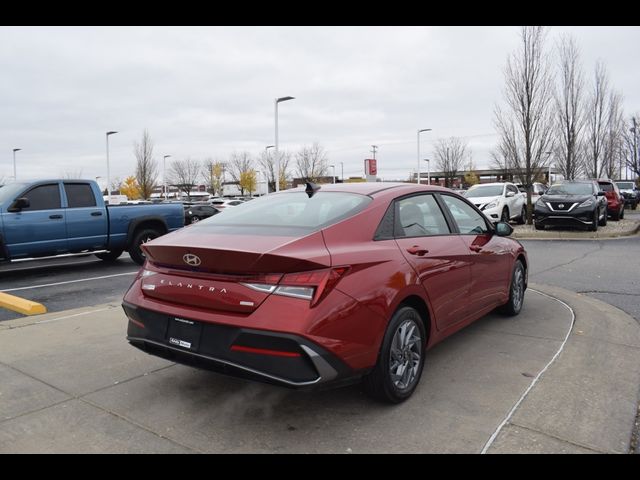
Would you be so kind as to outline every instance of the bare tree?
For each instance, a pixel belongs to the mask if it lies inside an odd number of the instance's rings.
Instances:
[[[311,147],[305,146],[296,153],[296,170],[298,177],[306,181],[316,182],[321,178],[328,175],[328,161],[326,152],[323,147],[316,142]]]
[[[269,191],[275,191],[276,161],[275,154],[272,154],[269,150],[265,150],[259,155],[258,162],[263,172],[264,171],[267,177]],[[291,154],[286,151],[279,151],[280,161],[280,176],[281,180],[280,185],[280,189],[286,189],[286,183],[289,177],[289,166],[291,159]]]
[[[435,145],[435,155],[436,167],[444,173],[445,181],[445,186],[451,188],[454,180],[463,166],[468,154],[468,146],[465,141],[458,137],[451,137],[447,139],[438,139]]]
[[[210,191],[210,193],[222,196],[222,184],[224,168],[222,162],[209,158],[204,161],[202,170],[202,174],[207,185]]]
[[[78,170],[66,170],[62,173],[61,178],[66,179],[79,179],[83,178],[83,169],[81,168]]]
[[[622,95],[616,92],[611,92],[609,96],[608,105],[606,129],[603,146],[602,156],[603,172],[608,178],[613,179],[617,178],[622,168],[624,162],[623,151],[624,139],[623,134],[625,126],[622,105],[623,102]]]
[[[573,37],[569,36],[563,36],[558,46],[560,78],[558,87],[555,92],[555,105],[556,137],[554,150],[555,164],[565,178],[574,179],[580,175],[583,164],[578,154],[582,146],[585,123],[584,88],[584,76],[580,58],[580,51]]]
[[[506,87],[504,93],[506,104],[505,111],[497,105],[495,111],[495,125],[501,137],[501,144],[509,160],[521,178],[522,183],[529,187],[544,169],[547,158],[546,152],[553,148],[553,116],[552,105],[553,79],[545,45],[546,32],[542,26],[523,26],[521,30],[521,45],[518,50],[509,56],[505,72]],[[532,224],[531,188],[527,188],[527,222]]]
[[[244,195],[244,190],[243,183],[241,183],[242,175],[253,169],[253,160],[250,153],[245,151],[246,152],[234,152],[231,156],[227,170],[231,176],[234,183],[236,183],[241,192],[241,195]]]
[[[628,167],[634,175],[640,177],[640,154],[639,150],[640,146],[640,115],[637,114],[631,117],[629,124],[626,124],[623,131],[624,145],[623,155],[625,159],[625,174]]]
[[[148,199],[151,195],[156,183],[158,175],[158,166],[153,157],[153,151],[154,145],[148,131],[145,129],[140,142],[134,142],[134,154],[136,158],[136,172],[135,176],[139,187],[140,194],[143,199]]]
[[[199,161],[188,157],[186,159],[178,160],[174,160],[171,165],[171,183],[175,186],[182,192],[186,194],[188,199],[190,200],[190,192],[197,184],[201,171],[201,165]]]
[[[605,64],[601,60],[596,63],[593,89],[587,104],[587,140],[588,144],[585,168],[586,175],[591,178],[597,179],[601,176],[604,170],[604,144],[606,143],[609,103],[609,80]]]

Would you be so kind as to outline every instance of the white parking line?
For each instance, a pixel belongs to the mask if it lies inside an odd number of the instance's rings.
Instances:
[[[47,287],[69,284],[88,281],[98,280],[116,277],[129,275],[133,275],[137,274],[139,270],[135,270],[137,271],[110,275],[95,277],[74,280],[47,284],[37,285],[8,289],[0,290],[0,292],[11,292],[25,290]]]
[[[575,322],[575,314],[572,308],[564,302],[554,297],[533,289],[528,289],[534,292],[541,295],[552,299],[558,302],[567,308],[571,313],[572,318],[570,327],[564,340],[556,353],[548,363],[538,374],[533,380],[529,386],[518,400],[510,411],[491,436],[482,449],[481,454],[485,454],[491,446],[499,434],[502,429],[512,417],[516,410],[540,378],[553,363],[563,350],[573,329]]]

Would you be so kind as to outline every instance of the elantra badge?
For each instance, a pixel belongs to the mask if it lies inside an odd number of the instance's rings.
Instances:
[[[201,264],[201,260],[197,255],[191,254],[186,254],[183,256],[183,260],[187,265],[194,266],[198,266]]]

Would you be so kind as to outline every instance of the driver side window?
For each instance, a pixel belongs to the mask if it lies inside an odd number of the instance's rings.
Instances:
[[[456,223],[461,234],[475,234],[477,235],[486,233],[490,230],[484,215],[476,210],[460,199],[447,195],[442,195],[441,197],[451,213]]]

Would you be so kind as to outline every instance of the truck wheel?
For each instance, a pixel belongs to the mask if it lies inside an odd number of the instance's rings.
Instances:
[[[146,257],[141,248],[143,244],[156,238],[160,237],[163,233],[151,228],[145,228],[135,233],[131,245],[128,250],[129,254],[133,261],[139,265],[143,265],[145,261]]]
[[[95,254],[96,257],[106,262],[113,262],[117,260],[122,254],[124,250],[113,250],[107,252],[99,253]]]

